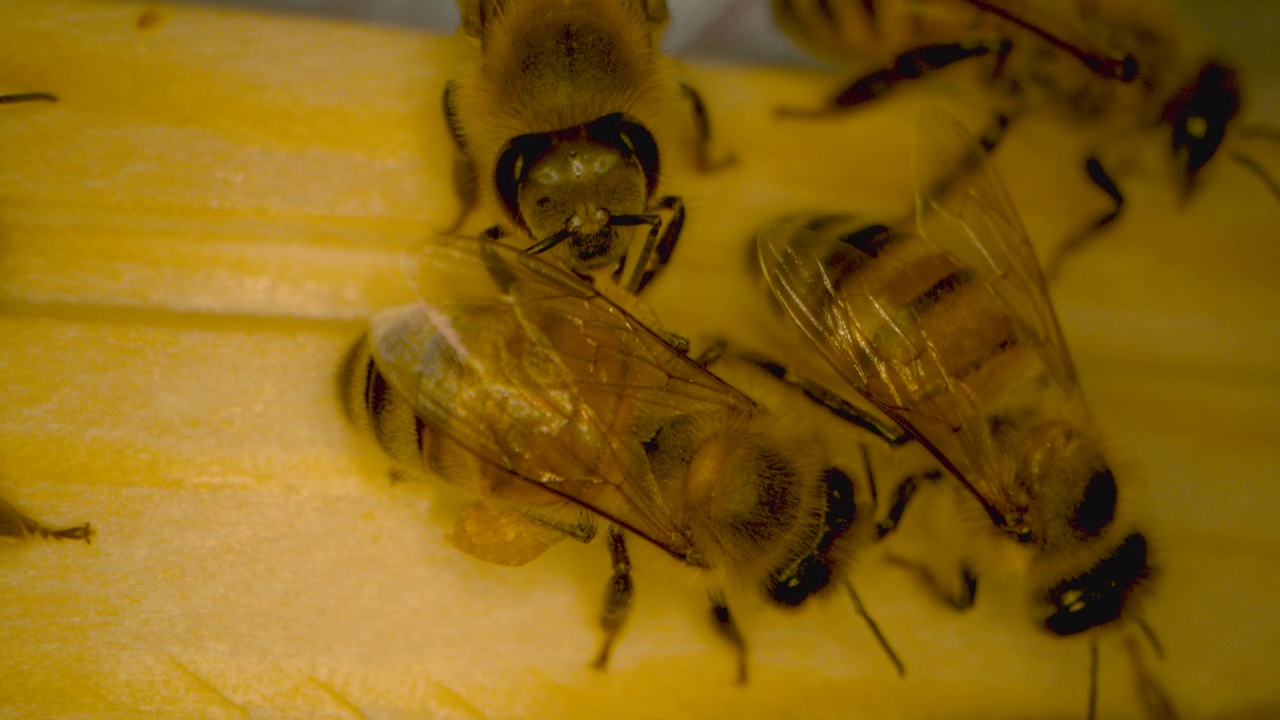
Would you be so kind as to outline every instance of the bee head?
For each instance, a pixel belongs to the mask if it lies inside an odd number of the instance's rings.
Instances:
[[[1216,154],[1226,134],[1228,126],[1240,110],[1240,91],[1235,71],[1226,65],[1211,61],[1203,66],[1193,81],[1184,87],[1166,103],[1162,116],[1164,122],[1172,127],[1172,150],[1182,161],[1184,197],[1192,191],[1197,175]]]
[[[645,212],[649,198],[656,189],[658,173],[658,151],[653,137],[642,125],[617,112],[583,125],[548,133],[535,133],[519,136],[510,141],[499,157],[495,173],[496,188],[509,217],[535,238],[534,253],[555,248],[560,261],[578,270],[595,270],[620,260],[630,243],[619,234],[631,232],[635,224],[634,216]]]
[[[1123,539],[1107,556],[1084,572],[1061,582],[1050,588],[1042,599],[1048,613],[1043,619],[1044,627],[1051,633],[1061,636],[1072,635],[1113,622],[1122,616],[1133,592],[1150,576],[1147,541],[1141,533],[1132,533]]]

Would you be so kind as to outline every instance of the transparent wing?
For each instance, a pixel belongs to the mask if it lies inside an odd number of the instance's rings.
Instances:
[[[482,459],[570,499],[633,530],[677,556],[696,562],[696,551],[678,519],[683,488],[662,486],[650,469],[643,445],[661,425],[678,415],[748,414],[756,410],[749,399],[682,355],[632,315],[565,271],[503,245],[444,239],[422,249],[414,274],[420,302],[383,312],[373,320],[371,334],[376,363],[393,387],[410,399],[422,420],[446,432]]]
[[[971,272],[998,302],[995,313],[980,314],[975,306],[968,331],[980,335],[1007,323],[994,335],[1003,335],[1018,347],[1002,352],[1007,358],[1018,356],[1003,381],[1006,394],[1025,378],[1045,376],[1058,392],[1040,391],[1039,402],[1079,401],[1077,377],[1056,318],[1036,256],[1014,208],[980,145],[950,116],[939,109],[922,111],[918,127],[915,161],[917,227],[922,237],[960,266]],[[947,437],[940,434],[930,438],[940,452],[949,454],[961,471],[963,481],[987,507],[1007,519],[1013,509],[1010,494],[1016,459],[999,446],[981,405],[981,396],[965,379],[951,378],[948,393],[972,412],[972,421]]]
[[[1056,382],[1067,391],[1077,386],[1076,373],[1058,324],[1040,266],[1013,205],[980,146],[953,117],[938,108],[924,109],[919,119],[914,163],[917,202],[917,225],[922,235],[963,267],[970,268],[999,295],[1009,311],[1035,339],[1040,357]]]
[[[792,220],[767,225],[758,236],[758,249],[764,274],[774,294],[828,362],[855,390],[913,434],[961,482],[967,485],[999,524],[1006,515],[1006,503],[982,471],[1001,459],[984,436],[975,433],[973,419],[982,412],[978,399],[954,377],[956,370],[945,346],[940,347],[916,313],[877,280],[878,273],[852,273],[837,241]]]

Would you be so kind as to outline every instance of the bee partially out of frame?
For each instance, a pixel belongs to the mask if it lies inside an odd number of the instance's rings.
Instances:
[[[660,54],[656,39],[668,18],[664,0],[459,0],[464,33],[480,40],[479,59],[445,89],[445,114],[456,145],[455,180],[464,206],[452,232],[481,199],[497,200],[503,221],[485,234],[523,246],[532,254],[547,253],[575,273],[594,276],[605,272],[632,293],[642,290],[669,260],[681,233],[686,211],[681,197],[663,194],[664,154],[676,147],[692,153],[695,167],[706,170],[709,127],[701,97],[678,77],[672,61]],[[680,127],[691,130],[697,143],[680,143]]]
[[[1109,167],[1134,165],[1131,155],[1144,135],[1160,134],[1169,149],[1170,178],[1184,199],[1190,196],[1204,173],[1222,157],[1228,157],[1260,178],[1279,201],[1280,189],[1271,173],[1257,160],[1256,143],[1275,143],[1275,131],[1239,126],[1242,92],[1236,69],[1204,52],[1168,6],[1159,0],[1073,0],[1064,4],[1037,0],[880,0],[874,2],[794,0],[772,0],[776,22],[802,46],[831,59],[869,63],[878,68],[852,82],[821,108],[782,110],[790,116],[824,115],[853,109],[883,97],[897,87],[955,64],[970,64],[979,72],[993,116],[982,142],[991,150],[1019,115],[1048,110],[1097,135],[1096,147],[1084,160],[1084,170],[1091,181],[1109,197],[1113,207],[1070,235],[1045,261],[1045,273],[1052,280],[1066,257],[1119,217],[1125,198]]]

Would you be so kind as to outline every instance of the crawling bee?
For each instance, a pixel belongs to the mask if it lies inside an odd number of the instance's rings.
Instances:
[[[953,119],[933,116],[923,123],[917,156],[917,229],[879,225],[851,226],[841,217],[793,218],[767,226],[758,237],[759,262],[774,296],[848,385],[923,444],[981,505],[992,526],[1025,556],[1029,594],[1039,626],[1061,637],[1094,634],[1092,682],[1096,688],[1096,631],[1131,620],[1150,636],[1137,608],[1151,576],[1151,544],[1130,518],[1131,488],[1115,472],[1083,396],[1032,249],[1015,212],[976,142],[969,143]],[[1156,688],[1153,714],[1163,716],[1170,705]],[[889,512],[888,529],[900,518],[909,496]]]
[[[1125,197],[1099,157],[1106,150],[1109,165],[1131,165],[1135,135],[1159,132],[1170,147],[1170,172],[1185,201],[1195,188],[1203,171],[1230,146],[1229,136],[1242,143],[1268,139],[1267,131],[1235,127],[1242,99],[1237,73],[1232,67],[1203,53],[1170,9],[1153,0],[1074,0],[1055,10],[1047,2],[1030,0],[947,0],[856,2],[809,2],[805,0],[773,0],[776,22],[801,44],[825,55],[883,64],[882,68],[855,80],[820,111],[786,110],[791,115],[820,114],[848,109],[875,100],[902,83],[961,61],[980,64],[995,116],[982,141],[991,150],[1012,121],[1025,112],[1045,108],[1069,118],[1074,125],[1094,128],[1099,148],[1085,159],[1085,170],[1090,180],[1108,195],[1113,207],[1057,247],[1044,263],[1047,277],[1056,277],[1064,258],[1120,216]],[[1264,168],[1239,145],[1229,156],[1259,177],[1279,200],[1280,190]]]
[[[694,160],[701,169],[709,166],[706,150],[709,128],[702,100],[693,88],[679,81],[670,60],[660,55],[654,39],[668,18],[664,0],[459,0],[464,32],[480,39],[480,61],[445,88],[444,105],[447,122],[456,146],[455,181],[464,207],[450,232],[457,229],[483,194],[492,193],[504,212],[503,223],[485,233],[494,239],[513,233],[530,239],[529,253],[547,252],[579,275],[608,271],[632,293],[641,290],[671,257],[686,216],[681,198],[661,193],[661,149],[669,147],[668,130],[691,106],[699,139]],[[647,227],[645,240],[627,260],[636,228]],[[621,279],[630,261],[630,276]]]
[[[739,681],[746,679],[746,644],[730,613],[725,592],[743,587],[790,608],[843,583],[861,608],[848,577],[850,557],[872,527],[861,521],[870,502],[860,482],[828,462],[824,448],[799,424],[784,421],[677,350],[635,316],[572,274],[515,248],[479,241],[432,245],[423,252],[422,267],[434,280],[421,282],[420,302],[379,313],[343,365],[341,385],[349,417],[372,433],[405,476],[439,476],[467,502],[451,539],[457,548],[482,559],[509,565],[524,564],[564,537],[590,542],[600,522],[606,524],[613,569],[601,618],[605,637],[594,664],[604,668],[628,611],[632,589],[626,533],[646,539],[686,565],[703,570],[719,632],[737,648]]]

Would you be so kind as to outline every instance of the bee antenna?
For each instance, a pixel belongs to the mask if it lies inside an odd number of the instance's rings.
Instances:
[[[864,443],[860,448],[863,460],[865,475],[869,485],[871,495],[872,507],[878,507],[878,493],[871,463],[870,455],[867,447]]]
[[[851,582],[846,577],[844,584],[853,602],[855,611],[865,622],[895,667],[900,677],[905,677],[905,666],[890,645],[875,622],[867,612]]]
[[[1157,657],[1163,660],[1165,657],[1164,647],[1150,626],[1144,619],[1138,618],[1135,622],[1150,644]]]
[[[552,235],[540,241],[526,249],[527,254],[536,255],[548,251],[568,238],[573,232],[567,227],[558,231]]]
[[[1139,70],[1137,60],[1130,53],[1119,59],[1100,52],[1082,48],[1057,36],[1040,26],[1028,21],[1001,7],[985,0],[964,0],[969,4],[984,12],[998,17],[1020,27],[1075,58],[1093,73],[1103,79],[1130,82],[1136,78]]]
[[[1089,694],[1087,716],[1087,720],[1096,720],[1096,715],[1098,674],[1099,662],[1097,640],[1095,637],[1090,643],[1090,671]]]
[[[1266,170],[1258,161],[1242,152],[1238,151],[1232,154],[1231,158],[1252,172],[1262,181],[1276,198],[1280,201],[1280,185]]]

